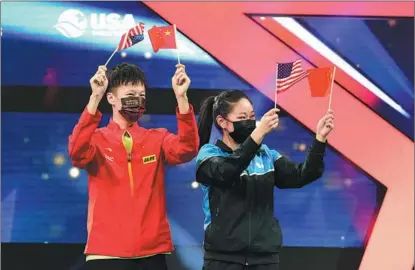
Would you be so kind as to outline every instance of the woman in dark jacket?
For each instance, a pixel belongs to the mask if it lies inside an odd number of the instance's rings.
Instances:
[[[273,109],[266,113],[257,126],[252,103],[246,94],[238,90],[223,91],[219,96],[208,98],[202,105],[198,123],[201,148],[196,160],[197,166],[196,179],[200,183],[204,193],[203,208],[205,215],[205,232],[204,243],[205,253],[203,270],[240,270],[244,269],[263,270],[279,269],[279,253],[282,243],[282,234],[278,220],[274,218],[273,201],[273,190],[275,186],[279,188],[300,188],[312,182],[321,177],[324,170],[323,158],[326,145],[326,138],[334,126],[334,114],[330,111],[318,122],[316,138],[308,151],[305,162],[296,164],[261,143],[264,137],[278,126],[278,109]],[[213,123],[224,136],[214,144],[208,144]]]

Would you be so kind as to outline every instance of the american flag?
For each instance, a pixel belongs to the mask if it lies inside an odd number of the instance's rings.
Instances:
[[[144,40],[144,23],[139,23],[139,24],[130,29],[128,32],[123,35],[122,36],[119,44],[117,50],[118,51],[128,48]]]
[[[277,92],[282,92],[287,90],[295,84],[304,78],[308,76],[308,72],[303,70],[301,64],[302,60],[300,59],[293,62],[285,63],[277,63],[277,71],[276,88]]]

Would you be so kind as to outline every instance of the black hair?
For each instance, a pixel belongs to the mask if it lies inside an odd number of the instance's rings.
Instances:
[[[198,122],[198,130],[200,141],[200,147],[209,142],[211,134],[213,123],[219,131],[222,131],[215,118],[219,115],[226,117],[232,110],[234,105],[240,100],[245,98],[252,103],[248,96],[242,91],[238,90],[227,90],[222,92],[217,96],[211,96],[204,100],[201,106],[200,111]]]
[[[108,86],[107,91],[112,91],[116,88],[122,85],[127,85],[125,84],[131,83],[135,85],[141,84],[146,85],[146,81],[144,72],[137,66],[133,64],[122,63],[116,66],[107,72]]]

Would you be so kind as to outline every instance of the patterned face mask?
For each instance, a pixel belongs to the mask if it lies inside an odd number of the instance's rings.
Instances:
[[[141,97],[124,97],[126,98],[121,98],[122,107],[119,111],[122,116],[129,122],[135,122],[144,114],[145,110],[145,98]]]

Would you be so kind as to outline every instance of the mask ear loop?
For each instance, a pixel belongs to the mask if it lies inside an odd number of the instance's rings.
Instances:
[[[231,123],[235,131],[234,122],[223,116],[222,117],[222,118]],[[229,130],[226,130],[228,133],[228,134],[231,133]],[[223,130],[224,130],[226,129],[223,129],[222,132],[223,134]]]
[[[140,109],[141,110],[145,110],[146,108],[146,98],[144,97],[139,97],[139,105],[138,105]]]

